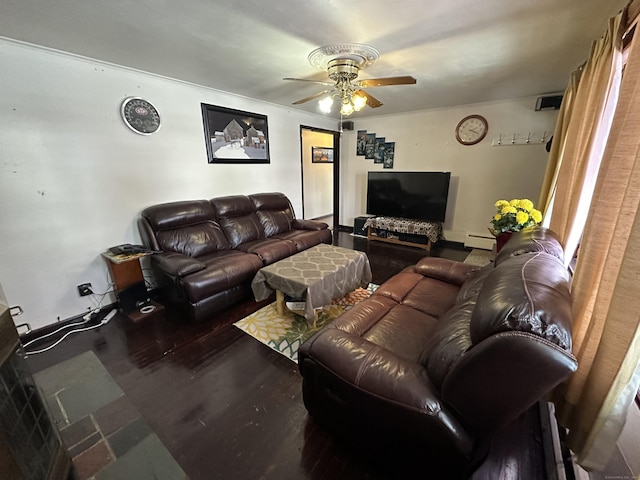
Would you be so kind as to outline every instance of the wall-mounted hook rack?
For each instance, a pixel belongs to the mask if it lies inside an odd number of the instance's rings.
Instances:
[[[502,133],[497,137],[492,140],[492,146],[505,146],[528,145],[535,145],[546,144],[549,139],[549,132],[545,131],[542,134],[534,132],[520,133]]]

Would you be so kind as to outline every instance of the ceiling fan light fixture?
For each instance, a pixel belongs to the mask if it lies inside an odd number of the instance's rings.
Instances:
[[[354,111],[354,105],[349,101],[348,101],[341,104],[340,112],[341,114],[346,116],[351,115]]]
[[[354,94],[352,97],[352,101],[355,111],[360,111],[366,105],[367,101],[367,99],[363,96],[359,94]]]
[[[319,101],[319,107],[322,113],[330,114],[334,96],[340,99],[340,113],[345,116],[360,111],[366,106],[377,108],[384,104],[370,94],[365,92],[364,88],[373,87],[416,84],[416,79],[410,76],[398,76],[357,80],[360,70],[371,66],[379,57],[379,52],[373,47],[362,44],[338,44],[323,46],[312,51],[308,59],[312,66],[327,72],[328,76],[334,83],[323,81],[293,78],[288,77],[284,80],[294,80],[321,84],[333,87],[294,102],[295,106],[314,99],[322,98],[326,94],[330,95]]]
[[[333,96],[329,96],[322,99],[318,101],[319,107],[321,112],[327,114],[331,112],[331,108],[333,104]]]

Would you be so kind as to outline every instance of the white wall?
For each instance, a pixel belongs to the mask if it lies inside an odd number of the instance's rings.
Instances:
[[[632,402],[629,408],[625,424],[617,443],[620,450],[626,462],[635,477],[640,478],[640,448],[640,409],[636,404]]]
[[[297,213],[301,211],[300,124],[331,130],[336,128],[336,120],[289,109],[177,81],[0,39],[0,227],[2,232],[0,248],[0,280],[10,305],[21,305],[26,313],[18,319],[36,328],[83,313],[94,305],[91,297],[79,297],[76,288],[79,283],[91,282],[96,292],[106,291],[109,282],[107,265],[100,254],[111,246],[125,242],[140,243],[136,219],[143,207],[162,202],[279,190],[289,196]],[[207,163],[200,102],[268,115],[271,164],[213,165]],[[120,103],[128,96],[141,96],[155,104],[162,118],[162,128],[152,136],[137,135],[125,126],[119,116]]]
[[[304,193],[304,218],[311,219],[333,214],[333,173],[334,165],[331,163],[312,163],[312,147],[333,147],[333,135],[325,133],[302,129],[302,138],[303,183]]]
[[[203,87],[0,39],[0,226],[3,232],[0,253],[0,281],[11,305],[21,305],[26,312],[19,320],[37,328],[81,313],[94,306],[92,297],[79,297],[75,285],[91,281],[96,292],[106,291],[110,281],[106,264],[100,253],[115,244],[140,242],[135,219],[144,207],[160,202],[280,190],[289,196],[297,213],[302,216],[300,144],[300,124],[334,131],[336,119],[301,112]],[[342,132],[340,225],[350,225],[365,209],[366,171],[382,167],[354,154],[356,131],[364,129],[396,142],[395,170],[451,170],[453,178],[445,231],[447,240],[464,241],[465,231],[485,232],[497,198],[526,196],[536,201],[548,156],[543,146],[491,147],[491,139],[501,133],[553,130],[557,112],[534,112],[534,98],[389,116],[355,119],[356,129]],[[267,165],[208,165],[200,107],[201,102],[268,115],[271,163]],[[152,136],[137,135],[124,126],[118,112],[122,101],[126,96],[142,96],[156,105],[162,118],[162,128]],[[459,119],[470,113],[484,114],[489,122],[489,136],[477,146],[463,147],[456,142],[452,132]],[[306,212],[306,218],[331,213],[323,211]]]
[[[366,130],[395,143],[394,171],[451,171],[452,175],[444,232],[445,238],[451,241],[464,242],[466,232],[488,234],[487,228],[494,213],[494,202],[501,198],[528,198],[537,203],[548,157],[544,144],[516,146],[492,146],[492,140],[502,133],[509,137],[516,133],[525,138],[530,131],[541,135],[546,131],[548,136],[553,132],[558,111],[534,111],[536,96],[504,101],[409,113],[405,114],[355,119],[355,130],[343,132],[341,147],[341,198],[339,224],[352,226],[354,218],[365,213],[367,171],[382,169],[382,165],[356,155],[356,136],[358,130]],[[468,114],[482,114],[489,122],[489,132],[483,141],[474,146],[464,146],[455,141],[454,130],[459,121]]]

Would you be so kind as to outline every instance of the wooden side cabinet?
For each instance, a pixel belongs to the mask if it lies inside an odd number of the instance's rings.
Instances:
[[[127,255],[116,255],[107,250],[102,255],[107,261],[111,278],[113,282],[117,298],[120,305],[120,310],[133,321],[137,322],[149,317],[157,315],[163,311],[164,307],[159,303],[151,299],[147,290],[140,262],[140,259],[151,253],[139,253]]]

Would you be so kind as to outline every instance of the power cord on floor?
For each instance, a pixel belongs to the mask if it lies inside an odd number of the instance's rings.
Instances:
[[[51,336],[72,325],[85,325],[90,318],[83,322],[79,322],[75,324],[70,324],[44,336],[26,343],[24,346],[26,356],[43,353],[50,350],[61,343],[67,337],[74,333],[78,333],[95,329],[107,324],[116,314],[118,310],[112,309],[98,324],[87,327],[71,330],[64,335],[53,344],[43,349],[31,351],[27,351],[26,347],[31,344],[44,338]]]

